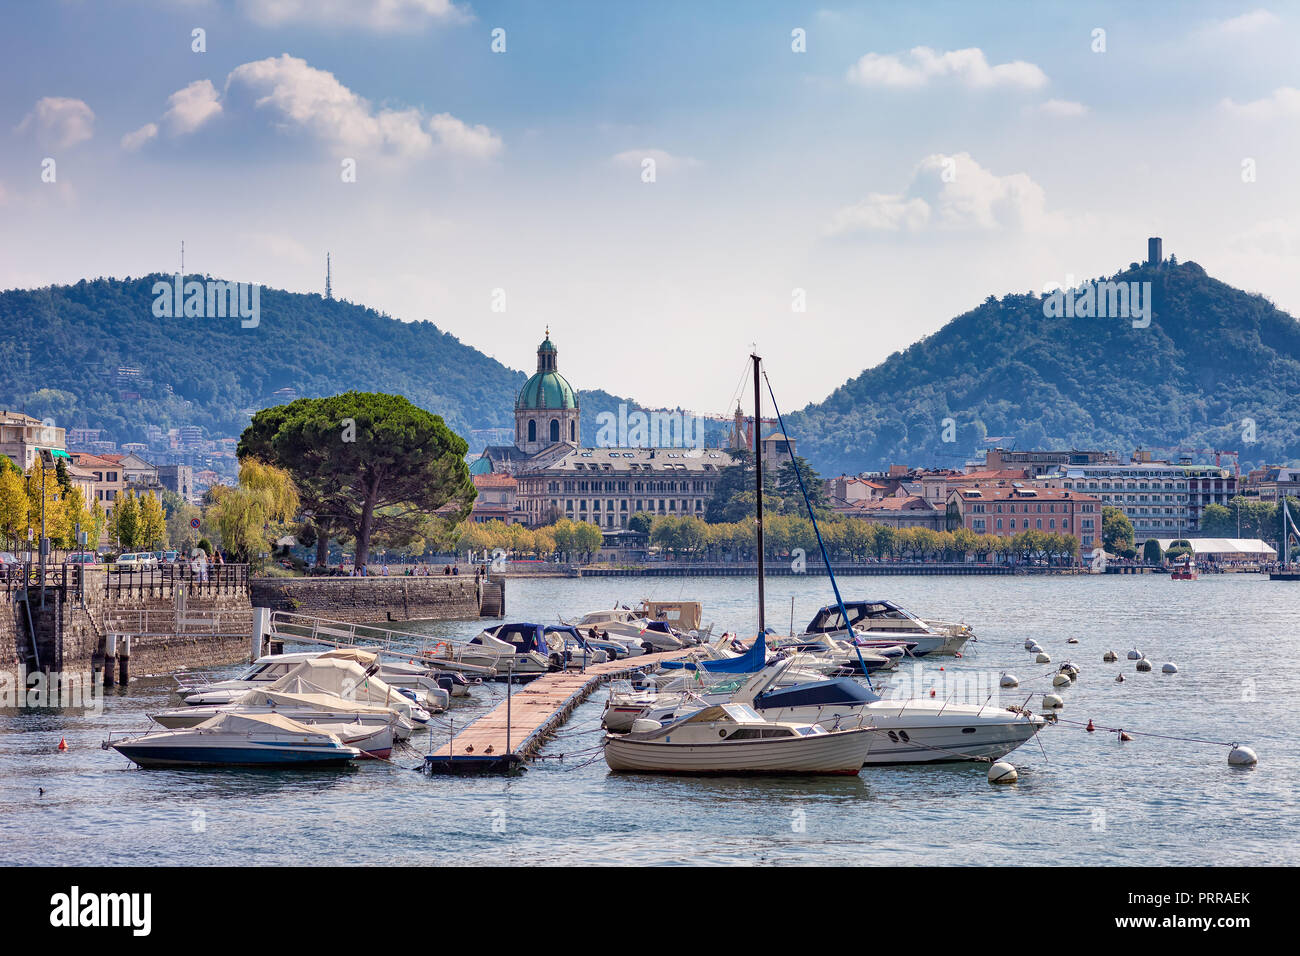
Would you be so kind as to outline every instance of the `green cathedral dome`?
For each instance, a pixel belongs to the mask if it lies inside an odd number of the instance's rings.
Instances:
[[[529,378],[519,393],[516,403],[516,410],[541,410],[576,409],[578,405],[576,392],[569,383],[557,370],[558,351],[550,340],[548,330],[546,338],[538,349],[538,365],[536,373]]]

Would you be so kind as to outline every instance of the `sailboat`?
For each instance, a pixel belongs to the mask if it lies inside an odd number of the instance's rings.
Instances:
[[[744,704],[725,703],[706,707],[666,724],[651,720],[635,720],[628,735],[607,734],[603,753],[610,770],[680,774],[858,774],[877,735],[873,728],[859,727],[831,730],[814,723],[768,721]],[[755,454],[756,544],[758,563],[758,638],[751,649],[752,661],[761,668],[766,657],[765,632],[763,517],[763,466],[761,452]],[[755,421],[761,420],[761,359],[755,354],[751,356],[753,366]]]

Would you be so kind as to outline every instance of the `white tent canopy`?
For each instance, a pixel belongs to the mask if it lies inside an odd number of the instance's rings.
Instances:
[[[1163,552],[1168,549],[1174,541],[1185,540],[1190,544],[1196,557],[1216,557],[1230,559],[1248,559],[1275,560],[1277,552],[1275,548],[1260,539],[1210,538],[1188,538],[1184,539],[1158,538],[1158,542]]]

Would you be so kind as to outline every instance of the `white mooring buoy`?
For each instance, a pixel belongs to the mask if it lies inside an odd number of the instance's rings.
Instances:
[[[992,784],[1006,784],[1015,783],[1018,778],[1017,770],[1011,763],[1004,761],[998,761],[992,764],[988,772],[988,781]]]
[[[1049,655],[1044,652],[1039,652],[1036,657],[1036,662],[1041,664],[1046,663],[1050,663],[1051,659]]]
[[[1024,648],[1027,650],[1033,650],[1036,645],[1036,640],[1032,639],[1027,639],[1024,643]]]
[[[1053,686],[1062,686],[1067,685],[1072,681],[1067,672],[1062,671],[1053,676]]]
[[[1127,656],[1129,660],[1140,660],[1144,655],[1138,649],[1132,649],[1128,652]]]
[[[1045,694],[1043,698],[1042,705],[1044,710],[1059,710],[1063,708],[1064,702],[1060,696],[1055,694]]]
[[[1117,653],[1112,650],[1108,650],[1103,656],[1103,662],[1115,662],[1119,659]]]
[[[1242,746],[1234,744],[1230,750],[1228,756],[1228,762],[1230,766],[1253,766],[1257,764],[1258,760],[1256,753],[1252,748]]]
[[[1149,672],[1152,668],[1151,662],[1147,658],[1143,658],[1138,660],[1135,666],[1138,672]]]
[[[1011,688],[1019,686],[1019,682],[1015,675],[1007,673],[1003,673],[1000,678],[1000,686],[1006,688]]]
[[[1071,638],[1067,640],[1067,643],[1072,644],[1079,644],[1079,638]]]
[[[1162,673],[1169,674],[1173,674],[1178,673],[1178,667],[1173,662],[1167,662],[1162,665]]]
[[[1117,674],[1115,678],[1115,682],[1120,683],[1124,682],[1125,678],[1123,674]]]

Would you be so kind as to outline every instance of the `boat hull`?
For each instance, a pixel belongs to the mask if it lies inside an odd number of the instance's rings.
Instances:
[[[322,767],[347,765],[359,755],[355,748],[309,747],[270,743],[210,744],[199,743],[193,744],[164,743],[142,740],[111,745],[114,749],[142,767]]]
[[[607,736],[604,752],[607,765],[615,772],[721,775],[731,774],[816,775],[857,775],[872,745],[873,731],[862,730],[786,739],[747,740],[697,744],[672,744],[665,739],[639,740],[632,737]]]

